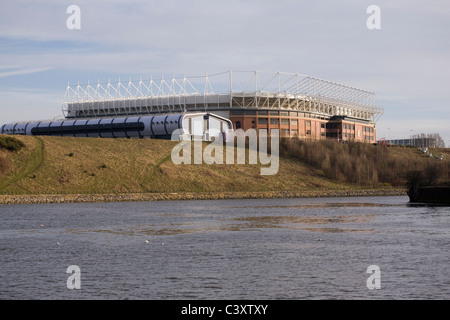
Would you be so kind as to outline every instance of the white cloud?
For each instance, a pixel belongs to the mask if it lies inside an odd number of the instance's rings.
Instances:
[[[0,78],[4,77],[20,75],[25,75],[33,73],[41,72],[46,71],[52,69],[48,67],[45,67],[43,68],[27,69],[29,68],[15,70],[7,71],[0,71]]]

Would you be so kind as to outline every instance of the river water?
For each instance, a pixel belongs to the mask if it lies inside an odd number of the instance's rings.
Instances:
[[[0,299],[196,299],[252,299],[450,299],[450,207],[410,205],[407,197],[360,197],[356,198],[324,198],[180,201],[24,205],[0,205]],[[78,283],[80,289],[68,289],[68,277],[72,285]],[[380,272],[369,273],[367,269],[374,264]],[[72,265],[79,267],[77,271],[67,270]],[[369,289],[368,282],[380,288]]]

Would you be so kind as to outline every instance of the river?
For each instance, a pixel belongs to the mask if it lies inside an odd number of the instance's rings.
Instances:
[[[0,299],[191,299],[195,300],[210,299],[270,299],[450,299],[450,207],[411,205],[405,196],[384,197],[314,198],[131,202],[15,205],[0,205]],[[377,270],[368,270],[368,266],[376,266]],[[78,284],[79,288],[70,288],[70,284]],[[76,265],[77,271],[67,268]]]

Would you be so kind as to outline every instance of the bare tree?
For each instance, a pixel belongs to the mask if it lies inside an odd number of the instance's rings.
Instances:
[[[445,148],[445,143],[439,133],[434,133],[430,134],[420,133],[421,134],[416,134],[411,136],[410,141],[411,139],[411,144],[417,147],[428,147]]]

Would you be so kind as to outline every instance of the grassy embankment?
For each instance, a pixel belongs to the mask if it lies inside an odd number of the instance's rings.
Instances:
[[[328,163],[333,160],[328,155],[327,162],[322,166],[298,157],[295,149],[282,145],[279,170],[275,176],[260,176],[260,165],[241,164],[231,165],[224,164],[176,165],[171,161],[170,152],[177,142],[162,140],[143,140],[15,136],[14,139],[24,143],[10,150],[0,146],[0,203],[12,203],[21,202],[20,198],[32,195],[140,195],[142,196],[124,197],[118,199],[135,200],[198,198],[202,194],[207,198],[222,198],[233,197],[237,195],[251,197],[276,195],[281,196],[319,195],[342,194],[365,190],[394,189],[390,183],[376,179],[354,181],[347,179]],[[386,150],[394,157],[402,159],[418,159],[418,161],[435,161],[427,158],[415,149],[403,148],[390,148]],[[90,200],[114,200],[114,197],[91,197]],[[441,149],[441,153],[450,158],[449,149]],[[394,187],[400,187],[402,192],[403,185],[394,183]],[[40,199],[44,202],[54,202],[55,200]],[[67,198],[59,201],[71,201]],[[7,136],[0,136],[4,140]]]

